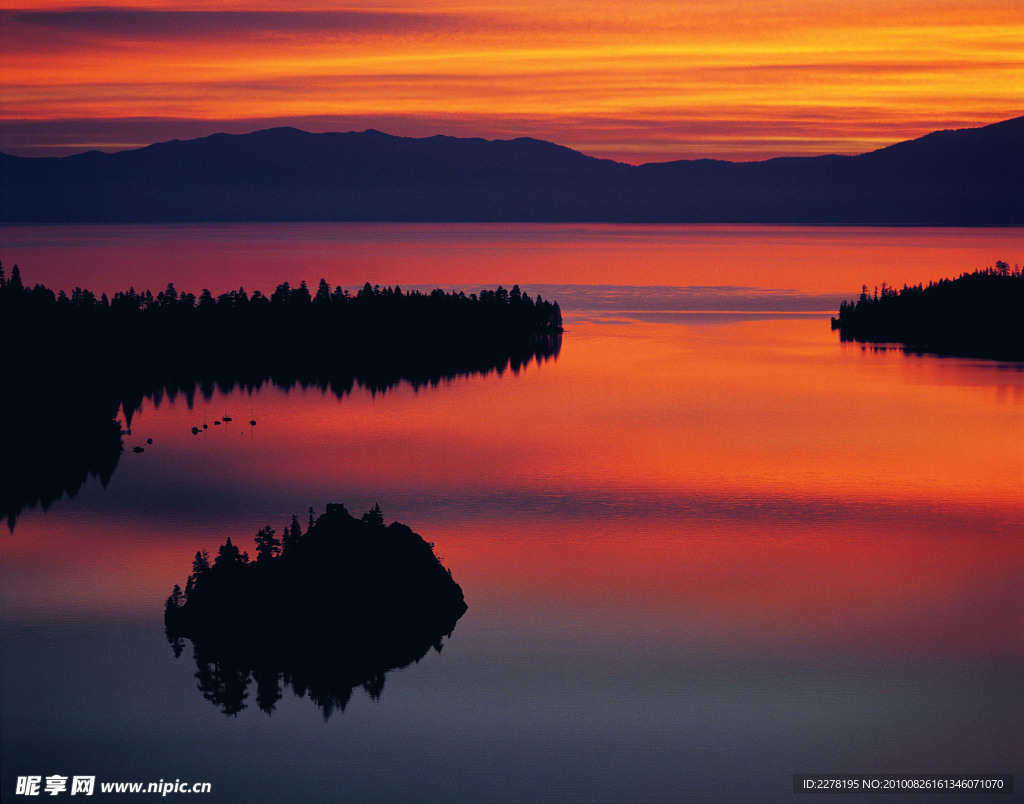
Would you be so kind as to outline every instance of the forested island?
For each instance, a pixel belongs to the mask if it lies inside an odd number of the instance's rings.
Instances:
[[[900,291],[884,285],[872,295],[865,286],[858,300],[842,303],[837,317],[832,318],[832,328],[838,330],[843,341],[899,343],[907,350],[957,356],[1013,361],[1024,361],[1024,277],[1020,267],[1011,268],[1007,262],[997,261],[994,267],[924,285],[904,286]]]
[[[255,390],[264,385],[318,387],[342,397],[358,386],[382,392],[404,381],[420,388],[466,374],[513,370],[558,356],[563,322],[558,303],[522,293],[518,286],[466,294],[435,290],[429,293],[366,285],[354,293],[321,280],[315,291],[283,282],[269,295],[240,289],[219,295],[181,293],[172,285],[157,293],[132,289],[109,296],[76,287],[71,293],[25,284],[16,264],[8,275],[0,264],[0,367],[5,385],[0,404],[0,514],[12,529],[21,510],[40,503],[44,508],[65,494],[74,495],[89,475],[108,481],[123,451],[121,414],[128,429],[143,400],[184,397],[190,405],[196,391],[208,400],[215,391]]]
[[[179,657],[186,637],[193,642],[200,691],[226,714],[236,714],[244,708],[249,685],[255,682],[257,706],[269,714],[282,696],[282,684],[290,685],[299,697],[307,695],[328,716],[346,705],[354,688],[361,685],[376,700],[383,688],[385,672],[420,660],[433,646],[438,652],[467,608],[462,590],[433,552],[433,545],[401,523],[386,525],[378,505],[356,520],[341,504],[330,504],[318,519],[311,513],[305,534],[295,516],[279,537],[271,526],[256,533],[254,561],[228,538],[212,561],[205,551],[197,552],[184,589],[176,584],[164,607],[167,636]]]

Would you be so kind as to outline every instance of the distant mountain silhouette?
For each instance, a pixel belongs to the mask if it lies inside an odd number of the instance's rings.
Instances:
[[[10,222],[251,221],[370,221],[681,222],[949,225],[1024,225],[1024,116],[981,128],[944,131],[861,155],[782,158],[746,163],[692,160],[634,166],[590,157],[553,143],[526,138],[504,141],[446,137],[402,138],[375,131],[314,134],[291,128],[276,128],[243,135],[220,134],[189,141],[172,141],[112,154],[94,151],[62,158],[24,158],[0,154],[0,220]]]

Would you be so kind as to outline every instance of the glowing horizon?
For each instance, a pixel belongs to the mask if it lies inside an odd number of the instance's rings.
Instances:
[[[44,0],[26,8],[0,9],[5,104],[0,111],[0,151],[24,155],[62,155],[92,148],[115,150],[227,131],[234,134],[284,124],[312,131],[380,130],[403,136],[455,135],[500,139],[531,135],[593,155],[634,163],[705,157],[742,161],[789,155],[856,154],[938,130],[986,125],[1020,115],[1024,70],[1024,21],[1015,0],[983,0],[968,7],[950,0],[856,0],[837,8],[803,0],[736,3],[731,0],[699,0],[684,7],[658,0],[627,4],[605,0],[578,5],[519,4],[513,8],[487,0],[463,6],[425,0],[390,6],[273,1],[200,7],[143,0],[96,7]]]

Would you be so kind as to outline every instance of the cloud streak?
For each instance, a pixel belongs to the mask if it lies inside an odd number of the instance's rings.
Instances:
[[[485,0],[466,6],[447,5],[443,0],[414,0],[400,7],[294,10],[282,2],[248,9],[204,10],[118,6],[73,9],[52,1],[44,8],[0,11],[0,71],[4,76],[4,104],[0,112],[0,151],[59,147],[51,135],[29,143],[23,137],[47,123],[79,144],[104,120],[110,133],[123,120],[123,135],[104,137],[106,146],[135,145],[144,128],[161,140],[177,136],[195,121],[254,121],[253,127],[300,121],[354,121],[351,127],[384,129],[399,134],[465,133],[492,138],[525,135],[557,141],[592,154],[636,162],[708,156],[739,159],[826,152],[857,153],[942,128],[982,125],[1021,114],[1018,88],[1024,84],[1024,28],[1015,0],[980,0],[969,7],[946,0],[853,0],[838,7],[790,0],[695,0],[684,5],[648,0],[510,6]],[[174,120],[162,135],[131,120]],[[91,121],[73,132],[72,120]]]
[[[117,40],[126,37],[151,41],[170,41],[198,36],[204,38],[305,34],[340,35],[380,34],[393,35],[413,32],[461,30],[470,18],[465,15],[387,10],[303,11],[208,11],[164,10],[110,7],[82,9],[39,11],[0,11],[0,26],[23,33],[84,37],[102,41]]]

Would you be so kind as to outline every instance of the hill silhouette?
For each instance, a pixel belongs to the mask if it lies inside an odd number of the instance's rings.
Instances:
[[[420,660],[433,646],[438,652],[467,608],[462,590],[433,552],[433,546],[402,523],[386,526],[378,505],[356,520],[341,504],[331,504],[315,522],[311,509],[308,529],[304,534],[295,516],[279,538],[269,525],[256,535],[257,558],[253,561],[227,538],[212,563],[204,552],[197,552],[184,589],[176,585],[165,605],[165,631],[177,657],[182,653],[184,637],[193,642],[200,691],[227,715],[243,710],[250,680],[255,681],[259,708],[270,714],[282,695],[282,681],[302,697],[307,693],[328,718],[334,710],[344,710],[354,688],[362,685],[373,698],[381,696],[385,672]]]
[[[25,158],[0,154],[0,220],[33,222],[256,221],[528,221],[685,222],[946,225],[1004,225],[1024,223],[1024,121],[1023,117],[980,128],[938,132],[862,155],[783,158],[748,163],[690,160],[634,166],[590,157],[559,145],[528,138],[500,141],[448,137],[402,138],[375,131],[314,134],[291,128],[275,128],[244,135],[219,134],[190,141],[171,141],[120,153],[89,152],[62,158]]]

